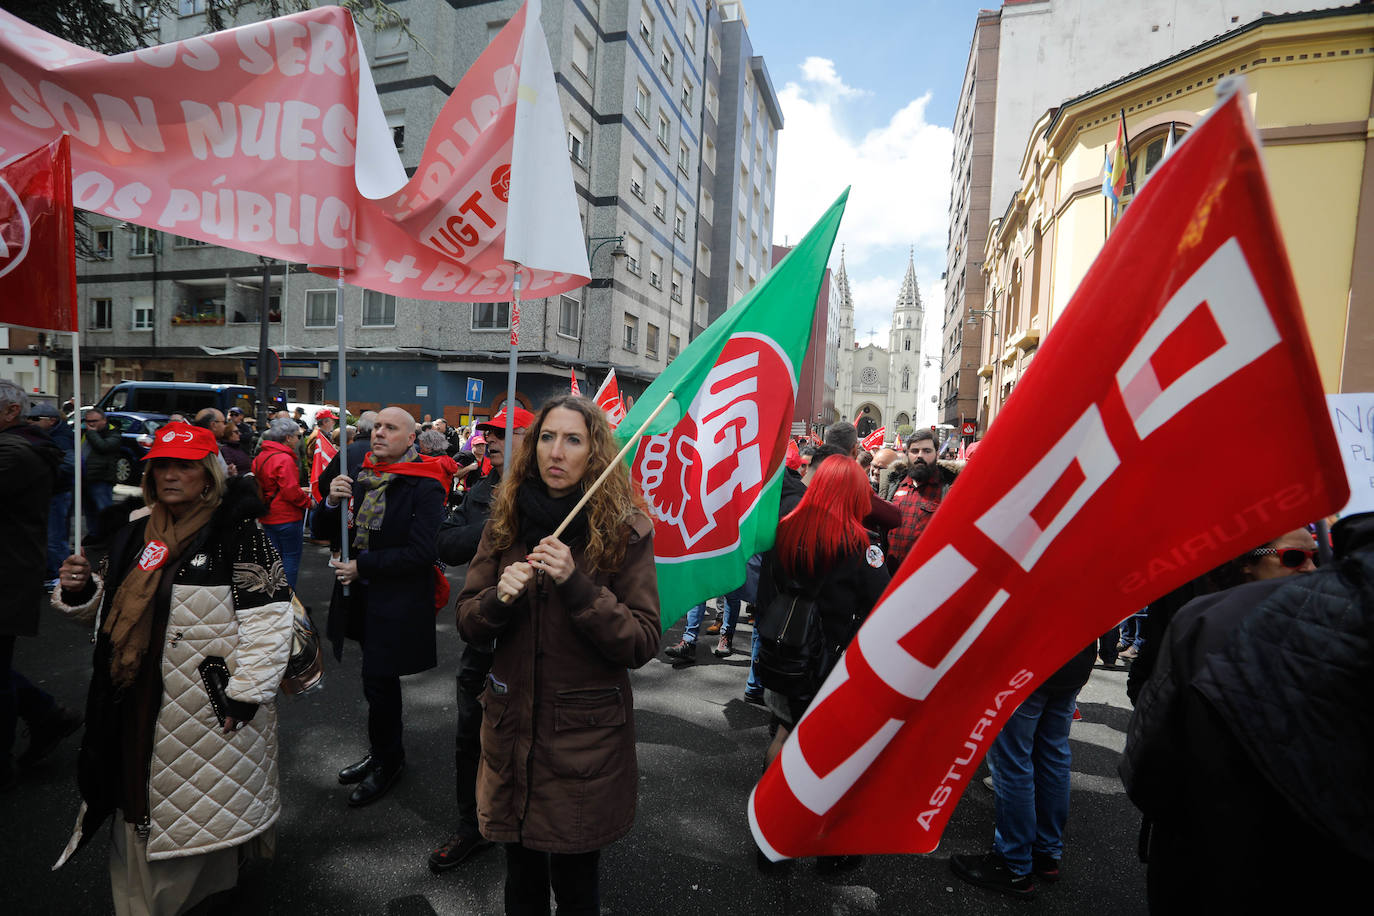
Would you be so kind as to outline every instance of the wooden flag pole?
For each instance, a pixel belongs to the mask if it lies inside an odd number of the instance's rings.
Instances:
[[[660,413],[675,397],[675,393],[670,391],[663,400],[645,420],[637,431],[628,440],[616,456],[607,466],[553,533],[553,538],[558,538],[604,482],[622,462],[631,449],[637,445],[644,432]],[[505,605],[511,602],[503,596],[498,595],[499,600]]]

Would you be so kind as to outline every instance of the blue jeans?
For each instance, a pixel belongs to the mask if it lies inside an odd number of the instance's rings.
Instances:
[[[263,526],[268,538],[282,559],[284,570],[290,587],[295,590],[302,550],[302,520]]]
[[[72,554],[70,541],[69,520],[73,496],[70,491],[52,495],[48,520],[47,563],[46,580],[57,579],[59,569],[67,557]]]
[[[1062,837],[1069,810],[1071,753],[1068,739],[1078,690],[1052,693],[1042,688],[1032,693],[1012,715],[993,744],[987,758],[992,773],[996,798],[994,850],[1005,860],[1010,871],[1019,877],[1031,873],[1033,851],[1059,859],[1063,851]]]
[[[728,597],[720,598],[723,608],[721,630],[722,635],[731,636],[734,632],[740,607],[739,600]],[[700,625],[705,613],[706,605],[702,603],[695,606],[688,611],[686,627],[682,638],[687,642],[696,643],[699,633]]]
[[[764,689],[756,674],[756,669],[760,646],[760,639],[757,624],[757,611],[755,611],[755,624],[751,629],[751,661],[746,686],[746,692],[753,694],[760,694]]]
[[[1148,610],[1141,610],[1124,621],[1121,625],[1121,631],[1120,642],[1128,647],[1133,646],[1138,650],[1144,645],[1144,625]]]
[[[86,513],[86,530],[89,535],[101,536],[105,534],[100,527],[100,516],[103,511],[111,506],[113,502],[113,484],[109,482],[89,480],[85,482],[85,488],[83,494],[83,500]]]

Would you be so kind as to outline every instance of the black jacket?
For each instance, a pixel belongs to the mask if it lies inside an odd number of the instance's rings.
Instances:
[[[380,529],[371,533],[369,549],[356,556],[360,579],[352,584],[347,599],[336,581],[332,597],[327,630],[336,658],[341,659],[345,637],[362,643],[364,676],[390,676],[414,674],[437,666],[435,623],[435,540],[444,505],[443,487],[433,479],[397,475],[386,488],[386,512]],[[339,530],[341,506],[329,507],[327,503],[321,503],[311,517],[315,537],[328,538]],[[354,500],[360,501],[362,494],[355,481]]]
[[[1120,770],[1130,798],[1147,816],[1148,893],[1152,910],[1179,911],[1216,907],[1234,912],[1288,910],[1320,900],[1355,900],[1374,861],[1374,795],[1367,786],[1374,763],[1374,710],[1368,689],[1374,681],[1374,515],[1347,518],[1336,527],[1338,562],[1306,575],[1250,583],[1193,601],[1170,624],[1154,675],[1141,692]]]
[[[437,555],[439,560],[448,565],[465,565],[475,556],[482,532],[490,513],[496,485],[499,481],[499,473],[494,469],[476,481],[467,491],[460,505],[453,509],[444,520],[439,530],[437,540]]]
[[[22,423],[0,432],[0,505],[4,505],[5,523],[0,525],[0,580],[5,583],[4,595],[0,595],[0,636],[37,636],[44,591],[49,505],[63,453],[42,430]]]

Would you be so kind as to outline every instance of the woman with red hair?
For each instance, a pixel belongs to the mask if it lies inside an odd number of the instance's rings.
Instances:
[[[823,458],[810,475],[807,490],[797,507],[780,521],[773,549],[767,553],[761,570],[758,607],[766,611],[780,592],[802,593],[815,605],[823,642],[809,689],[799,695],[785,695],[765,687],[765,701],[774,718],[775,736],[766,753],[766,765],[779,753],[785,740],[890,582],[883,553],[861,521],[871,510],[869,481],[857,462],[846,455],[833,455]],[[816,866],[824,873],[858,865],[859,857],[822,857]],[[760,856],[759,865],[764,868],[766,860]]]

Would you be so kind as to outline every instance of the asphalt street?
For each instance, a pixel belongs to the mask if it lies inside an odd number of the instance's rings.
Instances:
[[[742,701],[748,654],[718,660],[703,650],[696,665],[675,668],[660,657],[633,675],[640,766],[639,809],[634,831],[602,853],[603,912],[607,914],[877,914],[1034,912],[1135,914],[1144,912],[1144,872],[1135,855],[1139,817],[1122,792],[1115,770],[1129,716],[1124,669],[1097,669],[1079,699],[1083,718],[1072,727],[1073,791],[1062,880],[1025,902],[961,884],[948,870],[948,856],[989,849],[993,827],[993,795],[976,779],[961,800],[937,853],[925,856],[876,856],[846,875],[820,877],[811,861],[795,862],[778,874],[758,874],[744,807],[768,741],[765,712]],[[250,863],[242,873],[238,911],[247,914],[500,914],[503,855],[493,848],[445,875],[430,874],[425,857],[450,832],[454,816],[453,735],[455,673],[461,646],[450,610],[438,617],[440,667],[404,680],[408,769],[392,793],[368,808],[351,809],[334,773],[367,751],[357,648],[350,646],[341,664],[328,657],[324,687],[302,697],[279,698],[283,803],[274,861]],[[0,858],[0,912],[7,914],[104,914],[112,911],[107,870],[109,836],[100,836],[59,872],[49,871],[69,836],[78,806],[74,777],[77,735],[0,798],[4,856]],[[19,640],[14,666],[70,706],[81,708],[90,674],[89,632],[55,616],[45,620],[40,638]],[[322,622],[330,585],[324,548],[307,545],[298,592]],[[748,647],[748,628],[741,625],[735,644]],[[450,570],[456,596],[463,570]],[[677,629],[664,635],[663,646],[676,641]]]

